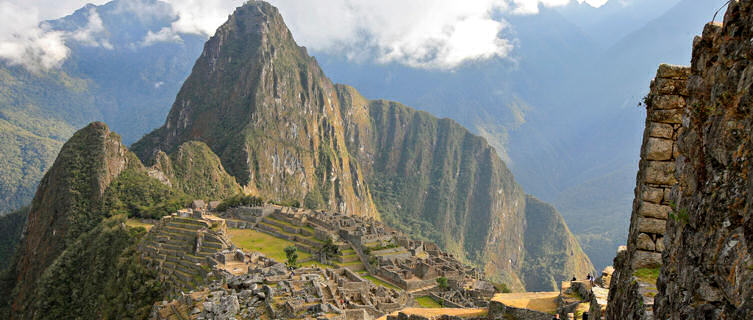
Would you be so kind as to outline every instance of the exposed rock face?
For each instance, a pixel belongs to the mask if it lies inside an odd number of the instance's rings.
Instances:
[[[134,145],[135,152],[143,159],[151,160],[162,151],[170,153],[185,141],[204,141],[220,158],[224,167],[249,191],[274,200],[295,200],[348,214],[372,216],[384,215],[384,220],[408,232],[429,238],[462,259],[482,266],[486,274],[519,290],[528,285],[518,276],[525,270],[541,271],[541,278],[529,279],[533,288],[552,287],[564,269],[565,277],[592,272],[593,267],[555,210],[545,210],[541,216],[554,224],[536,230],[555,230],[564,247],[532,248],[524,243],[527,232],[526,195],[488,143],[449,119],[439,119],[394,102],[365,100],[354,88],[332,84],[304,48],[297,46],[276,9],[265,2],[250,2],[239,8],[208,42],[191,75],[180,92],[164,126]],[[540,265],[551,266],[553,270],[543,270]],[[527,270],[527,262],[536,264]]]
[[[99,215],[101,211],[103,193],[112,180],[116,178],[123,170],[133,165],[142,166],[137,158],[128,154],[127,148],[121,144],[120,137],[111,131],[104,123],[96,122],[77,132],[69,141],[64,144],[54,164],[42,180],[30,208],[18,254],[19,259],[14,265],[17,295],[13,303],[14,312],[22,310],[29,301],[29,297],[36,286],[36,281],[57,256],[80,235],[96,226],[104,218]]]
[[[660,319],[753,319],[753,225],[751,189],[753,181],[748,175],[753,165],[749,158],[753,148],[750,133],[753,128],[753,63],[753,0],[730,1],[723,25],[707,24],[701,37],[694,39],[693,56],[690,69],[661,67],[652,86],[637,189],[627,250],[621,252],[615,260],[616,272],[611,286],[608,313],[608,319],[640,319],[655,316]],[[640,268],[655,268],[661,265],[655,299],[647,299],[640,282],[632,273]],[[654,184],[662,185],[662,190],[641,187],[641,183],[650,187]],[[670,153],[667,138],[677,140]],[[646,311],[646,301],[655,301],[653,308]],[[669,127],[654,122],[674,124],[671,136]],[[667,203],[675,204],[675,209],[667,209]],[[649,161],[660,162],[656,165],[644,165]],[[683,108],[663,108],[666,104]],[[666,186],[674,184],[669,195]],[[661,260],[656,256],[657,251],[662,253]],[[681,122],[679,129],[675,124]]]
[[[207,43],[191,74],[182,87],[163,127],[153,132],[134,145],[134,150],[142,159],[151,160],[160,150],[171,153],[186,141],[195,140],[204,142],[219,156],[225,169],[250,191],[257,193],[267,199],[304,201],[309,193],[319,195],[327,208],[346,213],[373,216],[378,215],[359,165],[348,153],[343,130],[343,117],[334,85],[326,78],[314,59],[307,55],[305,48],[297,46],[277,10],[269,4],[258,2],[241,6]]]
[[[753,0],[731,1],[726,13],[723,26],[712,24],[706,25],[702,36],[694,40],[691,67],[692,74],[688,82],[688,105],[683,115],[683,125],[678,138],[679,154],[677,164],[678,185],[672,192],[672,198],[677,204],[677,219],[669,219],[666,229],[663,258],[664,264],[658,282],[656,313],[659,319],[753,319],[753,199],[751,192],[753,184],[751,156],[753,152],[751,133],[753,129],[753,15]]]

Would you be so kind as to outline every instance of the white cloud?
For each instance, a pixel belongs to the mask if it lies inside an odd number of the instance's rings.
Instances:
[[[314,50],[342,54],[353,59],[374,59],[380,62],[396,62],[415,67],[449,69],[469,60],[508,56],[513,47],[514,39],[505,38],[500,34],[509,27],[499,14],[537,14],[540,6],[553,7],[567,4],[572,0],[480,0],[468,1],[446,0],[383,0],[379,1],[365,0],[329,0],[325,1],[269,0],[279,8],[298,42]],[[584,0],[593,5],[606,0]]]
[[[165,0],[171,4],[179,19],[172,24],[173,31],[177,33],[184,33],[201,34],[209,36],[213,35],[216,29],[227,20],[228,16],[232,13],[235,8],[246,2],[242,0]]]
[[[104,25],[99,15],[95,9],[91,8],[88,13],[88,20],[86,26],[66,34],[67,37],[80,43],[87,46],[98,47],[102,47],[106,49],[112,50],[113,46],[106,37]]]
[[[8,2],[0,2],[0,26],[2,30],[0,34],[0,57],[15,65],[22,65],[31,70],[48,69],[59,65],[69,55],[69,50],[63,43],[64,33],[52,31],[45,25],[39,25],[39,12],[34,8],[27,8]]]
[[[149,31],[148,32],[141,44],[143,46],[149,46],[161,42],[182,42],[182,39],[179,34],[175,33],[171,28],[165,27],[156,33]]]
[[[604,4],[608,0],[481,0],[467,1],[445,0],[269,0],[279,8],[298,42],[315,50],[342,54],[353,59],[372,59],[382,63],[394,62],[416,67],[449,69],[469,60],[507,56],[513,48],[514,40],[502,36],[508,25],[500,16],[504,14],[536,14],[541,6],[551,7],[565,4],[571,1],[585,2],[596,7]],[[0,0],[0,19],[7,18],[0,22],[0,57],[17,64],[36,65],[45,68],[57,66],[67,57],[68,50],[64,43],[67,39],[108,48],[111,44],[96,36],[104,31],[98,15],[90,14],[88,26],[71,34],[63,34],[37,24],[42,19],[52,19],[71,12],[86,2],[81,0]],[[165,41],[180,41],[180,33],[189,33],[210,36],[244,0],[164,0],[172,6],[141,0],[121,0],[118,8],[139,13],[139,17],[146,19],[168,15],[176,19],[169,27],[146,34],[140,45],[148,45]],[[107,0],[95,0],[100,4]]]

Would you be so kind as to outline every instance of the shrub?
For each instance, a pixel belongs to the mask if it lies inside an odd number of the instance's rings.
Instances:
[[[439,287],[443,289],[448,288],[448,279],[444,277],[440,277],[436,279],[437,284],[438,282]]]
[[[264,200],[260,197],[249,195],[241,194],[237,194],[229,198],[223,200],[217,208],[218,211],[223,212],[230,208],[242,206],[247,206],[256,207],[264,205]]]

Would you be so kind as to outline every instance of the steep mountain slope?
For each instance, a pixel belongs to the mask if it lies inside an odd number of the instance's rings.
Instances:
[[[0,62],[0,213],[9,212],[29,202],[32,198],[37,184],[46,170],[50,167],[63,143],[79,128],[92,121],[105,120],[122,134],[125,143],[131,143],[157,126],[167,112],[176,92],[189,72],[193,61],[200,52],[204,36],[180,34],[181,41],[145,43],[148,32],[156,33],[176,19],[167,3],[154,0],[117,0],[101,6],[88,5],[61,19],[45,22],[51,29],[67,33],[66,44],[71,50],[69,57],[60,68],[30,72],[21,66],[9,66],[4,62]],[[88,37],[76,37],[83,34]]]
[[[17,247],[21,239],[22,232],[28,215],[28,207],[25,207],[9,214],[0,217],[0,273],[10,266]]]
[[[242,6],[216,33],[207,43],[191,74],[180,91],[163,127],[149,134],[133,146],[133,150],[146,162],[151,162],[159,149],[170,153],[185,141],[194,140],[205,142],[220,158],[224,166],[247,190],[258,194],[267,199],[304,201],[307,195],[317,193],[322,195],[325,207],[346,213],[378,216],[358,163],[348,154],[343,133],[343,118],[334,87],[320,70],[315,60],[307,55],[304,48],[297,47],[279,14],[270,13],[271,6]]]
[[[0,280],[0,294],[13,298],[4,301],[0,308],[0,317],[44,319],[58,319],[75,315],[85,318],[99,318],[146,317],[150,311],[149,305],[161,298],[167,292],[154,273],[138,262],[135,247],[145,231],[125,226],[126,217],[159,218],[187,205],[193,199],[217,199],[229,196],[241,191],[240,186],[225,172],[216,156],[203,144],[189,141],[169,156],[164,154],[159,166],[147,168],[121,142],[120,137],[101,122],[95,122],[78,131],[63,146],[55,162],[42,181],[30,209],[1,218],[18,225],[20,214],[29,213],[24,227],[13,229],[3,239],[3,249],[15,246],[17,232],[23,230],[16,254],[12,256],[11,264]]]
[[[251,2],[239,8],[208,42],[191,75],[185,82],[164,125],[133,145],[133,149],[145,162],[154,163],[161,151],[172,152],[185,141],[202,141],[218,155],[223,165],[248,191],[273,200],[296,200],[304,204],[321,195],[321,207],[352,214],[382,217],[386,221],[415,235],[436,241],[462,259],[482,266],[488,275],[519,289],[530,286],[551,288],[551,277],[563,280],[547,269],[546,283],[524,283],[519,276],[526,265],[525,259],[542,260],[567,274],[584,274],[593,270],[590,262],[580,249],[565,252],[562,248],[541,248],[523,251],[526,229],[526,197],[495,151],[484,139],[472,134],[452,120],[435,118],[427,113],[413,110],[398,103],[382,100],[368,101],[352,88],[333,84],[303,48],[297,46],[276,9],[267,3]],[[579,247],[555,210],[544,210],[546,225],[535,229],[557,230],[569,246]]]
[[[120,137],[110,131],[108,127],[102,123],[93,123],[78,132],[63,146],[59,155],[52,167],[45,175],[30,208],[22,241],[19,247],[20,252],[12,270],[15,275],[17,285],[15,299],[13,303],[16,310],[21,310],[29,303],[36,285],[35,279],[69,246],[80,236],[98,224],[103,217],[99,215],[102,205],[102,198],[109,183],[128,167],[140,164],[137,158],[129,154],[125,146],[121,144]]]

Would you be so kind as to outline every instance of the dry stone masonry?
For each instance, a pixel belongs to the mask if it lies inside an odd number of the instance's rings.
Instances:
[[[749,174],[753,168],[751,135],[753,124],[753,0],[739,0],[729,2],[723,24],[709,22],[701,35],[693,40],[693,56],[690,68],[661,66],[647,100],[648,113],[633,211],[627,247],[619,253],[615,261],[616,271],[612,280],[607,311],[608,319],[726,319],[753,319],[753,232],[753,199],[750,195],[753,182]],[[657,282],[652,289],[648,280]]]
[[[184,209],[163,218],[153,227],[139,246],[139,250],[143,262],[159,272],[161,280],[169,285],[170,294],[176,294],[182,290],[188,290],[196,288],[214,277],[210,268],[218,263],[216,255],[231,248],[232,244],[226,235],[226,226],[224,220],[208,215],[204,215],[202,210]]]
[[[678,151],[677,138],[682,122],[682,114],[686,106],[687,90],[687,81],[690,71],[688,67],[661,65],[658,69],[656,77],[652,82],[650,92],[644,100],[647,113],[632,213],[627,246],[620,250],[615,261],[615,266],[613,290],[609,292],[610,296],[607,314],[610,319],[652,319],[654,298],[656,291],[655,283],[633,275],[640,270],[646,273],[659,268],[662,264],[662,253],[665,249],[664,235],[668,218],[673,214],[673,203],[670,198],[671,189],[677,182],[675,175],[675,163]]]

